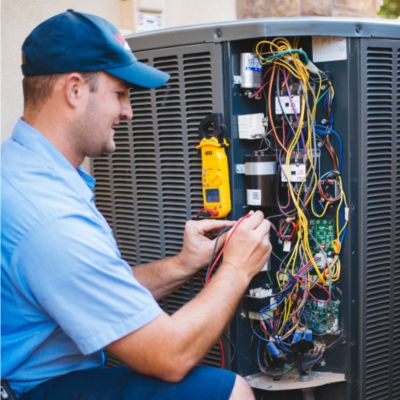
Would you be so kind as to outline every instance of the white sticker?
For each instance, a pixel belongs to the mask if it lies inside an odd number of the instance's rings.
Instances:
[[[251,71],[260,72],[262,71],[262,67],[257,56],[256,55],[252,55],[247,58],[247,63],[245,67],[245,69]]]
[[[347,45],[346,38],[328,37],[312,37],[312,42],[313,62],[320,62],[329,61],[346,60],[347,58]]]
[[[249,290],[249,296],[255,298],[266,298],[272,296],[272,289],[267,289],[260,287],[256,288],[254,288]]]
[[[261,190],[255,189],[247,189],[246,194],[247,192],[247,204],[249,205],[260,206],[261,204]]]
[[[263,113],[255,113],[257,114],[252,114],[238,115],[238,123],[239,139],[258,139],[261,137],[265,136],[265,117]]]
[[[283,247],[283,251],[286,252],[290,252],[291,248],[291,242],[289,241],[284,241]]]
[[[163,21],[161,13],[153,12],[145,12],[139,11],[137,15],[137,30],[138,32],[149,31],[162,28],[163,26]]]

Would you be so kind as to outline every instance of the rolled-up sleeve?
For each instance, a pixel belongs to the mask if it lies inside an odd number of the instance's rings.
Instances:
[[[60,327],[76,344],[83,354],[90,354],[127,335],[155,319],[162,311],[150,292],[139,283],[132,274],[130,266],[122,259],[114,239],[104,226],[83,215],[69,215],[64,217],[39,225],[24,238],[14,253],[13,262],[21,276],[33,302],[37,302]]]

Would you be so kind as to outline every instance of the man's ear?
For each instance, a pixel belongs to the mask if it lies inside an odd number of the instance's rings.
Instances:
[[[88,87],[84,79],[81,74],[77,73],[68,73],[65,78],[63,87],[64,95],[66,101],[69,106],[73,108],[77,108],[82,102],[82,101],[86,101],[87,93],[89,92]]]

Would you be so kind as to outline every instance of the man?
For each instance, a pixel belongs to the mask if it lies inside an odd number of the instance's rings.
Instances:
[[[268,235],[269,225],[260,212],[250,214],[236,229],[225,249],[223,262],[215,275],[199,295],[170,317],[162,311],[156,301],[176,288],[207,264],[214,246],[207,234],[233,224],[227,221],[208,221],[188,222],[185,228],[183,248],[177,256],[131,269],[121,257],[110,228],[95,206],[92,192],[94,181],[81,167],[85,156],[94,157],[115,151],[114,128],[121,120],[133,118],[128,91],[130,86],[158,87],[167,81],[169,75],[138,62],[115,28],[102,18],[69,10],[46,21],[33,30],[23,44],[24,112],[9,140],[2,145],[2,378],[6,378],[21,399],[175,399],[254,399],[244,379],[226,370],[195,366],[222,334],[250,280],[264,265],[271,251]],[[129,367],[123,368],[104,368],[104,348],[114,354]]]

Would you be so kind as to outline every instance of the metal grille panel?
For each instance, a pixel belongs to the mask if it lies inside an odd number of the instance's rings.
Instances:
[[[400,343],[394,334],[393,321],[397,321],[399,313],[393,303],[397,292],[400,290],[400,275],[393,255],[400,252],[399,233],[391,230],[391,220],[399,217],[399,181],[400,159],[398,148],[399,144],[398,122],[399,109],[395,107],[396,97],[396,84],[399,80],[396,52],[393,48],[369,45],[366,49],[365,81],[366,87],[366,143],[364,148],[366,160],[365,189],[365,216],[366,230],[365,243],[359,248],[365,248],[365,299],[363,339],[365,348],[362,353],[364,374],[363,379],[364,400],[378,400],[399,398],[393,396],[396,388],[399,395],[399,379],[393,367],[394,357],[393,351],[398,351]]]
[[[398,290],[400,290],[400,267],[399,263],[400,257],[400,176],[400,48],[397,51],[397,65],[394,89],[396,111],[394,116],[395,120],[395,172],[395,183],[394,187],[395,195],[394,199],[395,203],[394,230],[393,235],[395,246],[393,253],[394,267],[393,281],[396,294],[394,295],[393,308],[396,310],[400,310],[400,299],[398,295]],[[393,345],[392,357],[394,376],[392,383],[392,399],[400,398],[400,380],[397,373],[400,369],[400,342],[398,339]],[[393,322],[393,330],[395,333],[399,332],[400,326],[400,322],[397,311],[397,315]]]
[[[107,220],[111,227],[113,226],[113,219],[112,196],[113,191],[112,186],[111,156],[102,156],[94,159],[92,163],[92,167],[96,180],[95,194],[96,196],[96,204],[98,208],[102,211],[102,213]]]
[[[115,136],[118,150],[110,157],[100,157],[93,162],[94,173],[97,180],[96,195],[97,206],[112,226],[123,257],[133,265],[140,264],[177,254],[181,247],[185,221],[195,215],[202,207],[200,155],[196,147],[199,141],[198,128],[200,120],[208,113],[222,111],[220,88],[222,84],[218,48],[214,45],[198,45],[175,49],[136,53],[141,60],[169,73],[171,77],[167,85],[156,90],[134,89],[131,93],[131,101],[134,117],[133,122],[124,122],[117,128]],[[199,278],[194,278],[162,302],[163,309],[172,314],[197,294],[202,286]],[[206,364],[220,365],[220,350],[215,346],[205,358]]]

